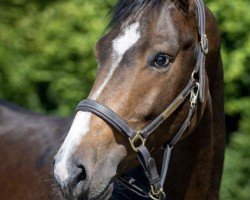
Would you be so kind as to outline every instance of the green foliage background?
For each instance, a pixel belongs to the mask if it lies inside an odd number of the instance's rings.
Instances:
[[[107,20],[106,15],[108,8],[115,2],[112,0],[0,0],[0,98],[8,100],[42,113],[57,114],[63,116],[71,114],[77,102],[88,94],[95,76],[96,65],[93,55],[93,48],[97,40],[104,32]],[[221,195],[221,200],[246,200],[250,199],[250,94],[250,0],[244,0],[231,1],[225,0],[206,0],[207,4],[216,16],[221,31],[222,41],[222,51],[225,75],[225,105],[227,116],[227,129],[231,134],[226,155],[226,160]]]

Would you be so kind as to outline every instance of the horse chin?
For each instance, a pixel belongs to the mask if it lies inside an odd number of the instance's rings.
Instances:
[[[114,185],[113,183],[109,183],[105,189],[97,193],[99,193],[100,194],[93,196],[91,196],[90,195],[89,200],[107,200],[111,198],[113,190],[113,185]]]

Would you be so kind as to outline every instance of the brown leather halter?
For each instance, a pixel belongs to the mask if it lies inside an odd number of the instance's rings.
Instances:
[[[127,136],[130,142],[132,149],[137,153],[139,161],[144,169],[146,175],[151,187],[149,195],[152,199],[159,200],[166,199],[166,196],[163,190],[163,187],[165,182],[172,149],[182,136],[190,125],[191,120],[194,113],[196,111],[198,100],[198,98],[202,104],[205,100],[205,57],[208,52],[208,41],[205,32],[205,9],[203,0],[196,0],[197,11],[198,15],[198,29],[200,40],[198,46],[197,58],[196,64],[191,77],[187,85],[179,95],[159,116],[143,129],[136,131],[131,127],[122,119],[118,115],[108,108],[100,103],[92,100],[82,100],[77,107],[77,111],[91,112],[99,117],[114,127],[119,132]],[[190,98],[190,105],[187,117],[175,135],[166,145],[163,158],[162,170],[160,176],[158,173],[155,161],[151,156],[145,145],[148,136],[152,133],[176,110],[189,96]],[[141,145],[135,145],[139,143]]]

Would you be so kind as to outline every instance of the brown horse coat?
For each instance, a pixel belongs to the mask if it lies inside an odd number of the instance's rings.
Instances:
[[[35,114],[9,103],[0,100],[0,180],[0,200],[46,200],[59,199],[52,190],[53,180],[51,174],[52,158],[64,133],[67,131],[71,122],[71,118],[63,118],[51,117]]]

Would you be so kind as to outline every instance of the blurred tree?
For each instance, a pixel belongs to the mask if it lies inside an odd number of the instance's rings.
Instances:
[[[226,200],[246,200],[250,199],[250,135],[250,14],[249,9],[250,5],[250,1],[242,0],[233,1],[221,0],[216,1],[208,0],[208,5],[215,15],[218,21],[221,32],[222,44],[222,53],[224,65],[225,85],[225,106],[227,117],[227,131],[233,133],[231,136],[231,142],[228,147],[226,154],[226,159],[221,194],[221,199]]]
[[[0,97],[27,107],[35,111],[54,114],[67,115],[72,113],[77,102],[87,96],[95,77],[96,65],[93,55],[93,48],[96,42],[103,32],[107,23],[106,12],[115,0],[70,0],[1,0],[0,5]],[[225,169],[221,193],[221,200],[250,200],[250,149],[250,41],[250,0],[244,0],[231,1],[225,0],[206,0],[207,4],[216,16],[221,31],[222,41],[222,51],[225,73],[225,105],[227,116],[227,124],[228,132],[233,133],[226,156]]]
[[[88,0],[60,1],[46,1],[16,0],[6,1],[1,2],[0,13],[0,82],[0,97],[28,107],[35,111],[44,112],[57,113],[61,115],[67,115],[73,112],[77,102],[88,94],[95,75],[96,64],[93,55],[93,47],[98,38],[102,35],[106,22],[105,16],[110,3],[99,0],[92,1]]]

